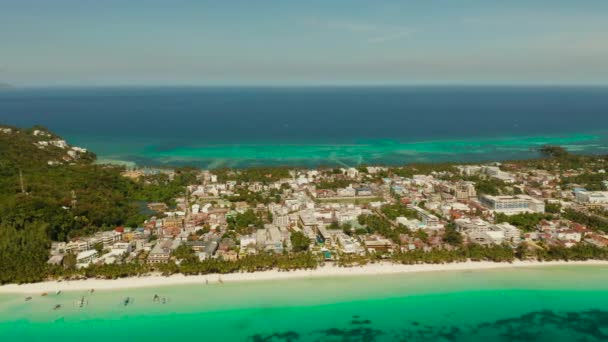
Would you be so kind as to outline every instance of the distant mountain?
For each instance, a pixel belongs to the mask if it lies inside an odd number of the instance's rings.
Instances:
[[[14,86],[10,85],[12,84],[4,83],[0,82],[0,90],[5,90],[14,89]]]

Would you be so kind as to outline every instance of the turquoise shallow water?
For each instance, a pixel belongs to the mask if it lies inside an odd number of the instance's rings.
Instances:
[[[343,166],[347,167],[365,164],[397,165],[414,162],[452,162],[457,161],[470,162],[475,161],[519,159],[531,158],[541,156],[536,152],[540,146],[547,144],[563,146],[573,152],[596,153],[607,153],[608,147],[604,134],[573,134],[561,136],[514,137],[502,137],[475,139],[445,140],[406,143],[390,140],[374,140],[350,144],[279,144],[273,143],[257,144],[221,145],[195,145],[163,148],[153,143],[144,144],[135,142],[114,146],[106,142],[74,139],[76,143],[80,142],[96,151],[101,151],[100,160],[120,160],[133,162],[144,165],[164,164],[171,165],[195,165],[208,168],[282,165],[315,167],[320,165]]]
[[[106,341],[110,340],[163,341],[174,339],[217,341],[521,341],[608,341],[608,268],[596,266],[567,266],[527,269],[393,275],[389,276],[310,279],[216,285],[180,286],[112,291],[98,291],[92,295],[84,293],[65,293],[58,296],[38,297],[26,303],[22,295],[0,295],[0,339],[5,340],[42,341],[54,340],[75,341]],[[73,302],[84,295],[89,304],[79,309]],[[153,303],[154,293],[168,299],[166,304]],[[126,307],[120,303],[125,296],[134,297],[134,303]],[[52,307],[59,302],[64,306],[53,312]]]

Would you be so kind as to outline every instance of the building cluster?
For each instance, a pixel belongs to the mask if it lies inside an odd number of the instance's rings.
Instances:
[[[169,209],[165,203],[148,203],[149,208],[158,213],[135,229],[121,228],[68,242],[53,244],[51,263],[57,263],[67,253],[75,254],[78,264],[123,262],[137,257],[152,265],[175,260],[174,253],[180,246],[188,246],[200,261],[215,258],[230,260],[260,253],[290,253],[294,249],[292,235],[297,233],[306,237],[311,252],[321,255],[327,260],[335,260],[346,255],[357,255],[451,248],[443,239],[446,229],[454,227],[467,243],[486,245],[506,244],[515,248],[521,243],[571,246],[582,242],[606,247],[608,237],[579,224],[557,217],[553,220],[543,220],[532,230],[499,221],[497,217],[545,213],[547,205],[583,210],[608,206],[608,192],[588,191],[581,187],[564,187],[559,175],[546,171],[493,164],[459,166],[450,171],[433,172],[402,177],[384,167],[369,167],[365,170],[352,168],[333,170],[291,170],[288,177],[271,181],[250,181],[223,180],[211,171],[200,171],[197,183],[186,186],[183,197],[175,199],[176,207]],[[393,230],[402,227],[398,239],[369,231],[359,219],[363,215],[377,215],[388,221]],[[136,178],[163,173],[171,178],[175,175],[169,170],[140,169],[125,172],[124,176]],[[498,194],[488,195],[476,184],[480,180],[500,184]],[[383,211],[385,206],[396,206],[407,209],[406,214],[389,217]]]

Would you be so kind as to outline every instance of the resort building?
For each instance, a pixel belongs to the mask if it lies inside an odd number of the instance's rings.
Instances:
[[[581,190],[581,191],[575,191],[576,201],[583,204],[599,205],[608,204],[608,192],[592,191]]]
[[[423,228],[428,229],[439,229],[443,228],[438,217],[417,206],[414,206],[413,209],[417,211],[420,220],[423,226]]]
[[[544,213],[545,209],[545,205],[544,202],[533,198],[527,195],[503,196],[496,196],[484,195],[479,199],[482,205],[497,213],[512,214],[516,214],[528,212]]]
[[[77,264],[81,266],[86,266],[91,263],[94,259],[98,257],[98,252],[95,250],[87,250],[89,251],[84,251],[77,254],[76,259]]]

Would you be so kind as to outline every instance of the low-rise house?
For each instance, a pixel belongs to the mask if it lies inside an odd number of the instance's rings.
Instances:
[[[117,242],[113,244],[111,249],[112,253],[117,254],[128,254],[132,252],[133,251],[133,247],[132,243],[128,242]]]
[[[389,253],[393,252],[393,243],[389,240],[385,238],[378,236],[368,236],[363,239],[363,241],[366,249],[371,252],[389,252]]]
[[[565,230],[557,232],[557,238],[562,241],[573,241],[577,243],[581,241],[582,237],[582,233],[572,230]]]
[[[366,187],[360,187],[356,189],[356,195],[359,196],[372,196],[372,191],[370,188]]]
[[[203,252],[205,250],[207,243],[203,241],[197,240],[193,241],[187,241],[185,242],[186,246],[190,247],[195,253]]]
[[[245,235],[240,237],[240,252],[243,254],[255,254],[256,252],[256,246],[257,242],[255,236],[249,235]]]
[[[163,240],[158,242],[150,252],[146,261],[150,264],[163,263],[167,263],[171,256],[172,251],[178,247],[181,242],[173,240]]]
[[[354,188],[350,186],[346,188],[337,189],[337,196],[340,197],[355,197],[357,193],[355,188]]]
[[[237,255],[236,251],[232,250],[228,251],[220,250],[217,253],[217,257],[223,260],[228,261],[237,261],[238,259],[238,253]]]

